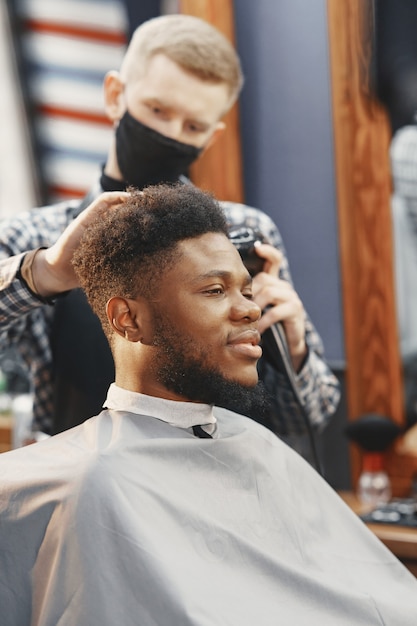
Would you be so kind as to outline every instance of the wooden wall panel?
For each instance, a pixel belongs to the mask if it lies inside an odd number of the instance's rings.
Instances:
[[[388,416],[400,424],[404,424],[403,394],[395,302],[392,235],[390,206],[391,184],[389,157],[390,128],[385,112],[373,98],[370,91],[373,12],[371,0],[327,0],[331,70],[335,163],[339,225],[346,358],[347,401],[349,419],[355,419],[364,413],[375,412]],[[410,482],[409,477],[402,473],[405,459],[399,459],[394,451],[389,457],[388,465],[396,495],[404,494]],[[360,456],[356,447],[352,445],[352,471],[355,484],[360,470]]]
[[[242,164],[238,107],[236,103],[231,111],[225,116],[226,130],[201,158],[192,166],[190,174],[193,181],[198,187],[213,192],[218,199],[242,202],[244,198],[242,171]],[[215,26],[220,31],[235,45],[233,0],[180,0],[180,11],[203,19]]]

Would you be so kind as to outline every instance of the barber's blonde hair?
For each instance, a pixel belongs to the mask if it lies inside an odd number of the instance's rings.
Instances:
[[[160,52],[183,68],[203,80],[219,83],[224,83],[228,86],[230,94],[230,107],[238,97],[243,84],[243,76],[238,55],[230,42],[215,28],[204,20],[192,16],[180,14],[171,14],[150,19],[139,26],[134,32],[120,69],[121,78],[126,81],[134,80],[141,72],[150,58]]]

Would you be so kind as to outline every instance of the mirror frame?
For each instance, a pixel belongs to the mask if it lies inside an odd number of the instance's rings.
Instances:
[[[396,307],[391,207],[392,184],[389,157],[391,130],[386,112],[376,101],[371,92],[371,79],[374,14],[373,0],[327,0],[331,86],[332,100],[337,201],[346,359],[346,380],[348,419],[353,420],[366,413],[378,413],[391,418],[402,427],[405,423],[403,386]],[[388,452],[386,460],[387,470],[391,478],[394,496],[409,496],[412,475],[417,471],[417,456],[402,453],[400,439]],[[361,468],[361,456],[357,446],[351,445],[352,484],[356,485]]]

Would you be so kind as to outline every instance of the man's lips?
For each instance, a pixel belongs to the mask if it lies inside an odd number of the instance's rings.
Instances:
[[[260,335],[258,331],[254,329],[248,329],[248,330],[240,332],[229,337],[228,344],[233,350],[253,359],[259,359],[262,354],[262,350],[259,345],[260,339]]]

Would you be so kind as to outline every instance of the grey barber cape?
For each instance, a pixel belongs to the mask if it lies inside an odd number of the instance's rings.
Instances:
[[[246,626],[360,626],[417,626],[417,582],[302,458],[256,422],[228,411],[190,403],[179,403],[147,397],[111,386],[106,410],[79,426],[34,445],[0,455],[0,622],[2,626],[46,625],[51,626]],[[190,428],[194,423],[208,424],[214,439],[196,438]]]

